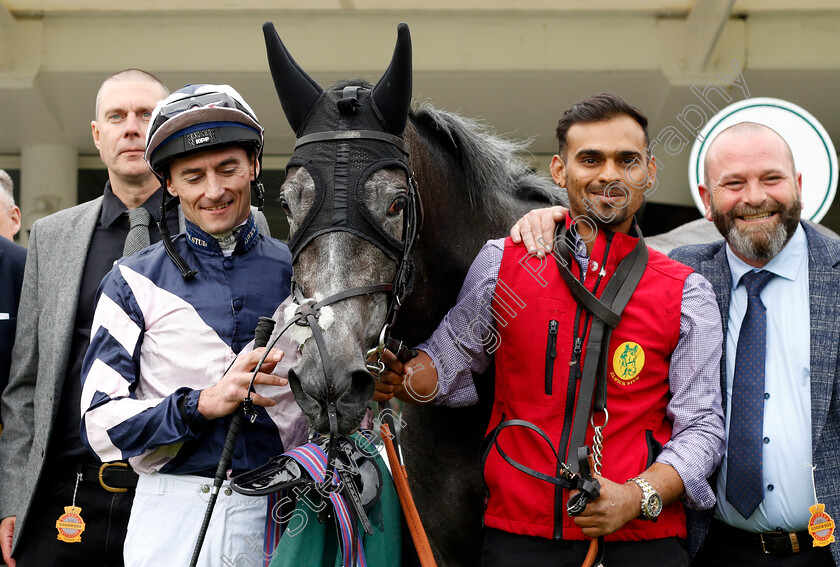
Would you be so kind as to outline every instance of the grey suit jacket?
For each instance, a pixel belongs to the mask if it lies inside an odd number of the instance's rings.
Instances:
[[[16,342],[13,350],[10,380],[1,402],[5,426],[0,437],[0,477],[4,486],[0,491],[0,517],[17,516],[15,542],[23,531],[26,519],[43,466],[66,375],[78,299],[86,257],[93,233],[101,211],[103,196],[89,202],[55,213],[37,221],[32,226],[19,308]],[[264,216],[252,207],[260,231],[268,236],[269,232]],[[182,232],[184,228],[183,215],[179,207],[179,224]]]
[[[813,463],[816,467],[815,481],[818,498],[835,521],[840,520],[840,364],[840,241],[824,236],[806,223],[802,223],[808,240],[809,254],[810,318],[811,334],[810,349],[812,444]],[[677,248],[669,255],[674,259],[688,265],[707,278],[714,288],[724,327],[724,341],[726,337],[731,290],[731,275],[726,257],[724,240],[715,243]],[[689,553],[694,556],[704,541],[714,512],[703,513],[689,512]],[[726,346],[724,344],[721,365],[721,386],[725,396],[726,388],[725,365]],[[830,546],[836,564],[840,566],[840,546],[836,542]],[[810,506],[814,502],[803,502],[802,506]]]

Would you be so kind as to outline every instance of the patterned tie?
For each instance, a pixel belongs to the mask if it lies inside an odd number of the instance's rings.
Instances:
[[[748,305],[739,334],[733,383],[728,451],[728,468],[726,484],[726,498],[744,518],[749,518],[764,498],[762,474],[762,445],[766,336],[766,320],[765,307],[760,298],[760,292],[774,275],[763,270],[758,272],[747,272],[741,280],[748,292]]]
[[[123,256],[129,256],[149,246],[150,245],[149,228],[151,217],[149,213],[143,206],[126,211],[129,219],[129,230],[124,245]]]

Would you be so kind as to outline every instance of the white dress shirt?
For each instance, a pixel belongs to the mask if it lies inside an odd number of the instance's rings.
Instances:
[[[759,294],[766,309],[767,333],[766,344],[763,437],[763,474],[764,500],[747,520],[726,501],[727,455],[721,464],[716,490],[718,504],[715,517],[732,526],[754,532],[763,532],[776,530],[797,531],[807,529],[810,513],[808,509],[814,502],[814,487],[811,473],[812,453],[810,380],[810,322],[808,242],[801,224],[787,245],[763,269],[776,274]],[[732,278],[732,285],[726,341],[726,433],[729,438],[733,381],[739,332],[747,307],[747,292],[740,280],[745,273],[755,269],[736,257],[727,244],[726,251]]]

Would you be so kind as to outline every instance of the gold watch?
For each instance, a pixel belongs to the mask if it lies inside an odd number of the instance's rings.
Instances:
[[[655,489],[644,479],[639,477],[629,479],[636,484],[642,490],[641,509],[640,519],[655,521],[662,510],[663,506],[661,497]]]

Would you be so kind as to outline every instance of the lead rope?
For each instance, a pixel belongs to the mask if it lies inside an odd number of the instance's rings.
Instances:
[[[396,427],[391,410],[389,401],[379,402],[379,407],[381,419],[380,434],[385,447],[394,483],[405,519],[422,567],[437,567],[432,550],[409,486],[407,473],[399,455],[399,448]],[[418,355],[417,351],[409,348],[402,342],[388,337],[388,327],[387,323],[382,329],[378,346],[366,352],[366,367],[378,382],[386,367],[380,358],[385,349],[391,350],[400,361],[404,363]]]
[[[382,423],[380,431],[386,450],[394,482],[403,512],[422,567],[437,567],[432,550],[409,487],[407,474],[404,467],[401,463],[392,441],[393,436],[387,423]]]

